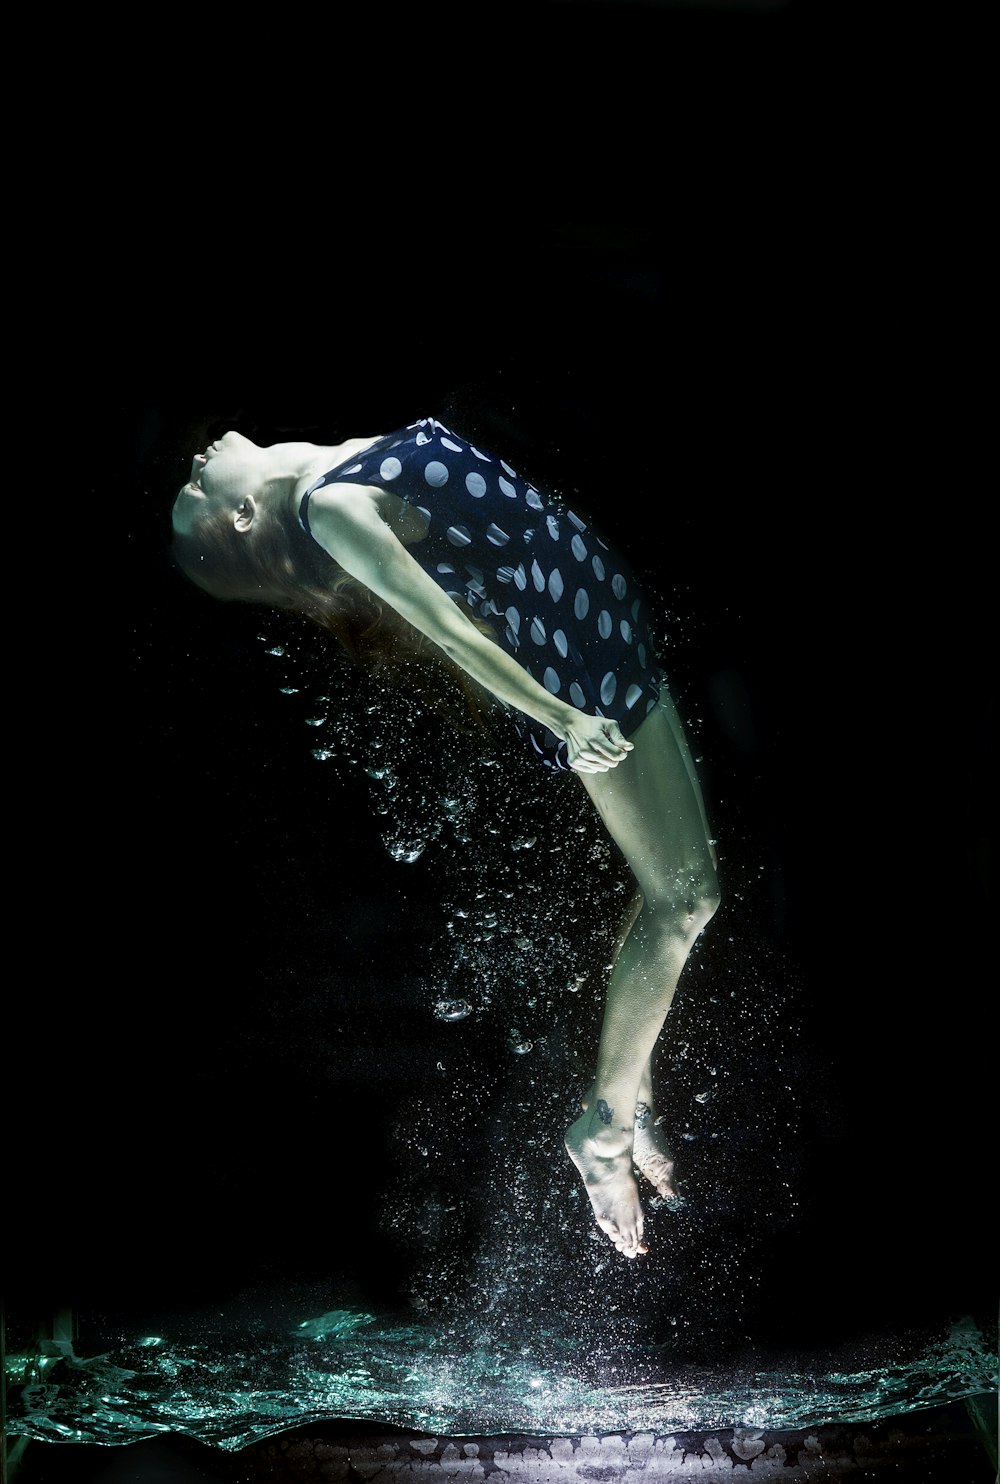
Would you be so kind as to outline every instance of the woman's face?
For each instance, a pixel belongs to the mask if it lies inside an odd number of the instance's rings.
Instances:
[[[198,522],[207,515],[219,512],[229,513],[236,524],[247,514],[249,498],[251,502],[258,497],[267,474],[265,451],[237,432],[229,431],[193,458],[189,479],[177,495],[173,510],[173,528],[181,534],[189,534]]]

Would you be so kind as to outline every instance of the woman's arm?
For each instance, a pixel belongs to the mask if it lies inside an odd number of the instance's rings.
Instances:
[[[569,766],[580,772],[600,772],[615,766],[633,749],[613,720],[589,715],[555,698],[502,649],[483,635],[423,570],[389,528],[377,508],[378,490],[365,486],[342,484],[318,490],[310,499],[310,530],[329,555],[349,574],[394,608],[403,618],[438,645],[458,665],[493,694],[545,725],[566,742]]]

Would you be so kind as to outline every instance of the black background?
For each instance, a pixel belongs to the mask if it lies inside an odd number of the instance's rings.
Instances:
[[[39,952],[75,965],[58,997],[25,995],[14,1013],[27,1089],[52,1088],[16,1152],[26,1225],[10,1296],[28,1308],[67,1300],[98,1315],[222,1305],[250,1291],[323,1278],[372,1302],[397,1303],[407,1274],[381,1215],[395,1175],[382,1136],[423,1074],[411,995],[440,898],[439,857],[403,868],[387,860],[366,799],[346,778],[323,784],[266,671],[253,615],[221,608],[187,587],[169,565],[169,504],[193,450],[232,425],[261,441],[370,435],[431,412],[578,498],[616,538],[675,619],[668,659],[685,712],[695,718],[731,902],[710,930],[780,963],[803,1028],[799,1210],[754,1257],[761,1278],[743,1332],[775,1344],[817,1342],[987,1307],[987,1155],[993,1054],[986,916],[987,776],[986,549],[967,511],[952,382],[934,309],[916,299],[893,201],[917,147],[904,119],[888,131],[870,103],[871,36],[817,8],[693,10],[592,4],[480,13],[488,48],[431,11],[380,35],[377,24],[316,59],[299,36],[241,53],[223,38],[166,39],[165,84],[129,80],[98,105],[89,211],[104,224],[80,246],[71,320],[75,378],[64,393],[89,500],[87,586],[126,588],[77,653],[94,758],[63,811],[55,871],[69,900]],[[331,1024],[315,986],[326,981],[342,1016],[343,1060],[330,1072]],[[124,636],[122,669],[107,664]]]

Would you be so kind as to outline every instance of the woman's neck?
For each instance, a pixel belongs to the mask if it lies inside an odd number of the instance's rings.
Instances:
[[[338,466],[376,441],[377,437],[347,439],[337,445],[320,445],[302,442],[292,442],[274,446],[273,452],[280,455],[281,469],[297,483],[304,481],[310,482],[329,470]]]

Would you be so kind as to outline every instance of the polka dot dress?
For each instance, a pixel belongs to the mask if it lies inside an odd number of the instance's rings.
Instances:
[[[431,417],[381,439],[353,459],[321,476],[303,496],[299,517],[307,532],[309,496],[324,486],[344,482],[388,488],[429,520],[428,535],[406,549],[441,588],[491,624],[502,647],[552,694],[586,712],[614,718],[628,737],[657,703],[663,678],[646,621],[646,604],[627,565],[586,522],[555,497],[524,482],[504,460],[464,440]],[[514,726],[545,766],[566,769],[566,744],[534,719],[512,709]]]

